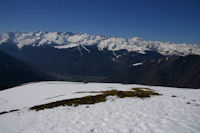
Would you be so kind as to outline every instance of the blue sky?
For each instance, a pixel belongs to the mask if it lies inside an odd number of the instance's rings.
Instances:
[[[25,32],[42,30],[43,31],[49,31],[80,32],[98,35],[107,35],[112,36],[127,37],[127,38],[136,36],[146,40],[168,41],[182,43],[193,43],[200,44],[200,0],[0,0],[0,33],[12,31],[25,31]]]

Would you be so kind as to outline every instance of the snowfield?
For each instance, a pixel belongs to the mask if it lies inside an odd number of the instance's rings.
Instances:
[[[38,83],[32,83],[16,87],[6,90],[0,92],[0,112],[18,109],[20,110],[0,115],[0,133],[164,133],[196,133],[200,132],[200,89],[192,89],[176,88],[153,86],[148,86],[132,84],[102,83],[87,83],[87,84],[79,82],[40,82]],[[108,97],[106,102],[102,102],[88,105],[81,105],[76,107],[70,106],[63,106],[42,110],[41,111],[29,110],[30,107],[61,100],[66,99],[79,98],[90,95],[97,95],[97,93],[90,93],[87,91],[91,91],[114,90],[112,89],[126,91],[136,87],[149,88],[161,94],[160,96],[153,96],[149,98],[118,98],[114,96]],[[83,92],[85,91],[89,93],[75,93],[78,92]]]

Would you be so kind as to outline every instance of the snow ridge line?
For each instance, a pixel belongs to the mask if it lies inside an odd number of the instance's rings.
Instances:
[[[195,44],[191,44],[181,43],[182,44],[168,42],[150,41],[146,41],[139,38],[138,37],[128,38],[113,37],[99,36],[90,35],[85,33],[72,33],[74,34],[67,32],[44,32],[38,31],[40,32],[27,32],[29,33],[21,32],[12,32],[0,34],[0,44],[9,43],[13,43],[19,48],[29,45],[34,47],[35,46],[40,46],[47,45],[52,46],[59,49],[70,48],[75,47],[81,45],[89,54],[89,50],[84,46],[96,46],[100,50],[107,49],[111,51],[117,51],[121,50],[134,51],[141,53],[145,53],[145,51],[156,51],[161,54],[164,55],[176,55],[185,56],[191,54],[200,55],[200,45]]]

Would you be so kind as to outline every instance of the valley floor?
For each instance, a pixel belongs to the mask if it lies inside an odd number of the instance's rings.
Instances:
[[[176,88],[153,86],[147,86],[131,84],[127,85],[126,84],[96,83],[86,83],[60,82],[39,82],[16,87],[6,90],[0,92],[0,112],[18,109],[20,110],[0,115],[0,132],[3,133],[89,133],[87,132],[96,133],[161,133],[163,132],[170,133],[174,132],[179,133],[195,133],[200,132],[200,89],[192,89]],[[90,95],[97,95],[97,93],[89,93],[90,90],[91,91],[114,90],[113,89],[125,91],[129,90],[132,88],[149,88],[163,95],[153,96],[149,98],[118,98],[115,96],[107,97],[107,101],[94,104],[75,106],[77,107],[69,106],[62,106],[50,109],[46,109],[38,111],[28,109],[33,106],[34,106],[66,99],[78,98]],[[87,93],[75,93],[78,92],[85,92],[89,92]]]

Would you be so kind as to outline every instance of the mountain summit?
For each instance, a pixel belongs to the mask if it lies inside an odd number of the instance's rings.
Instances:
[[[35,32],[27,32],[29,33],[21,32],[12,32],[1,34],[0,35],[0,44],[8,43],[12,43],[14,44],[19,48],[21,48],[25,46],[32,46],[37,47],[46,45],[56,47],[54,48],[60,49],[64,49],[76,47],[81,47],[88,51],[86,47],[87,46],[97,46],[99,50],[108,49],[106,50],[112,51],[127,50],[128,52],[135,51],[143,54],[147,51],[155,51],[163,55],[178,55],[183,56],[191,54],[200,55],[200,46],[195,44],[180,44],[168,42],[150,41],[146,41],[141,39],[137,37],[129,38],[112,37],[104,36],[97,36],[91,35],[84,33],[59,32],[46,32],[39,31]]]

